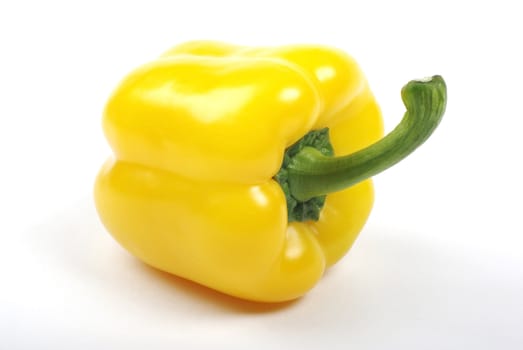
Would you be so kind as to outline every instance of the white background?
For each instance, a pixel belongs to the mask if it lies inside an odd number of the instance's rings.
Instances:
[[[10,349],[41,349],[246,348],[280,348],[425,349],[523,349],[523,308],[522,139],[522,10],[517,1],[255,1],[195,1],[143,2],[4,1],[0,5],[0,348]],[[266,308],[239,301],[149,269],[130,257],[107,235],[97,220],[90,196],[95,173],[110,151],[100,130],[101,112],[111,90],[127,72],[178,43],[193,39],[214,39],[249,45],[273,45],[299,42],[329,44],[345,49],[360,62],[382,107],[387,130],[392,129],[404,113],[398,90],[408,80],[434,74],[444,75],[448,85],[449,101],[444,121],[431,139],[407,160],[375,178],[377,197],[373,215],[350,253],[303,299],[283,306]]]

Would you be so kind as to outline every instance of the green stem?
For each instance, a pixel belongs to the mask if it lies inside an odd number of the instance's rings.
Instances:
[[[434,76],[424,80],[415,80],[408,83],[401,91],[402,98],[407,110],[401,122],[393,131],[377,142],[355,153],[339,157],[331,157],[324,155],[314,148],[310,147],[303,148],[292,160],[288,168],[288,182],[291,195],[298,200],[304,201],[314,197],[338,191],[356,184],[385,170],[405,158],[424,142],[432,133],[439,123],[444,113],[446,105],[446,86],[442,76]]]

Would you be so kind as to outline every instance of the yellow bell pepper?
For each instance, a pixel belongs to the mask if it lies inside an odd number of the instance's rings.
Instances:
[[[196,41],[176,46],[157,59],[137,69],[124,79],[108,101],[103,118],[103,128],[114,154],[102,167],[95,184],[95,203],[102,222],[115,239],[132,254],[149,265],[231,295],[255,301],[276,302],[294,299],[303,295],[317,283],[326,269],[345,255],[367,220],[373,203],[373,190],[370,177],[399,161],[423,142],[437,125],[445,108],[445,85],[440,76],[407,84],[402,93],[407,109],[404,119],[394,131],[384,138],[380,110],[359,67],[351,57],[333,48],[306,45],[271,48],[240,47],[216,42]]]

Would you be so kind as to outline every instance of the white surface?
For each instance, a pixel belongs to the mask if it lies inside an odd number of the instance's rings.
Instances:
[[[139,5],[111,1],[76,4],[72,2],[5,2],[0,5],[0,160],[0,206],[2,217],[0,224],[0,344],[7,349],[105,348],[109,349],[176,348],[317,348],[327,343],[330,348],[377,349],[521,349],[523,345],[523,226],[520,220],[523,194],[521,162],[523,113],[521,106],[522,56],[518,46],[523,27],[517,2],[432,2],[416,1],[372,2],[312,1],[298,7],[286,1],[238,2],[227,1],[149,2]],[[442,73],[450,90],[446,117],[432,138],[406,161],[376,178],[377,202],[369,222],[348,256],[327,274],[317,287],[302,300],[270,310],[244,303],[144,267],[122,250],[99,225],[89,196],[94,176],[109,151],[100,129],[101,110],[109,93],[126,72],[183,40],[206,38],[249,44],[272,44],[306,42],[333,44],[351,53],[361,63],[382,106],[388,131],[400,120],[403,110],[398,90],[409,79]]]
[[[49,221],[30,230],[8,254],[12,271],[7,277],[14,285],[7,286],[7,294],[14,299],[7,306],[7,339],[21,347],[57,348],[61,345],[73,345],[82,349],[119,346],[134,349],[180,345],[208,348],[272,347],[281,348],[317,348],[328,342],[333,348],[384,349],[437,349],[444,345],[454,348],[493,349],[504,343],[503,348],[516,349],[523,340],[523,335],[517,329],[523,320],[523,284],[513,267],[522,265],[522,259],[517,260],[486,252],[472,244],[467,247],[448,243],[444,237],[427,237],[427,228],[416,232],[375,224],[370,225],[342,264],[331,270],[314,290],[302,300],[276,307],[268,307],[238,301],[152,269],[138,262],[117,246],[103,231],[89,200],[81,200]]]

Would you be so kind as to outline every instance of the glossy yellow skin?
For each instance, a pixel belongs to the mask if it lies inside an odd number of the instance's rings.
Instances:
[[[132,72],[118,87],[107,103],[102,126],[115,154],[103,166],[96,180],[94,195],[97,210],[105,227],[124,248],[149,265],[231,295],[250,300],[269,302],[287,301],[302,296],[318,282],[326,268],[338,261],[350,248],[369,215],[373,201],[372,183],[368,180],[343,191],[329,195],[318,222],[288,223],[285,198],[279,184],[272,179],[281,165],[285,149],[313,129],[329,127],[336,155],[348,154],[369,145],[383,136],[381,113],[355,60],[333,48],[303,45],[272,48],[239,47],[222,43],[197,41],[175,47],[154,61]]]

